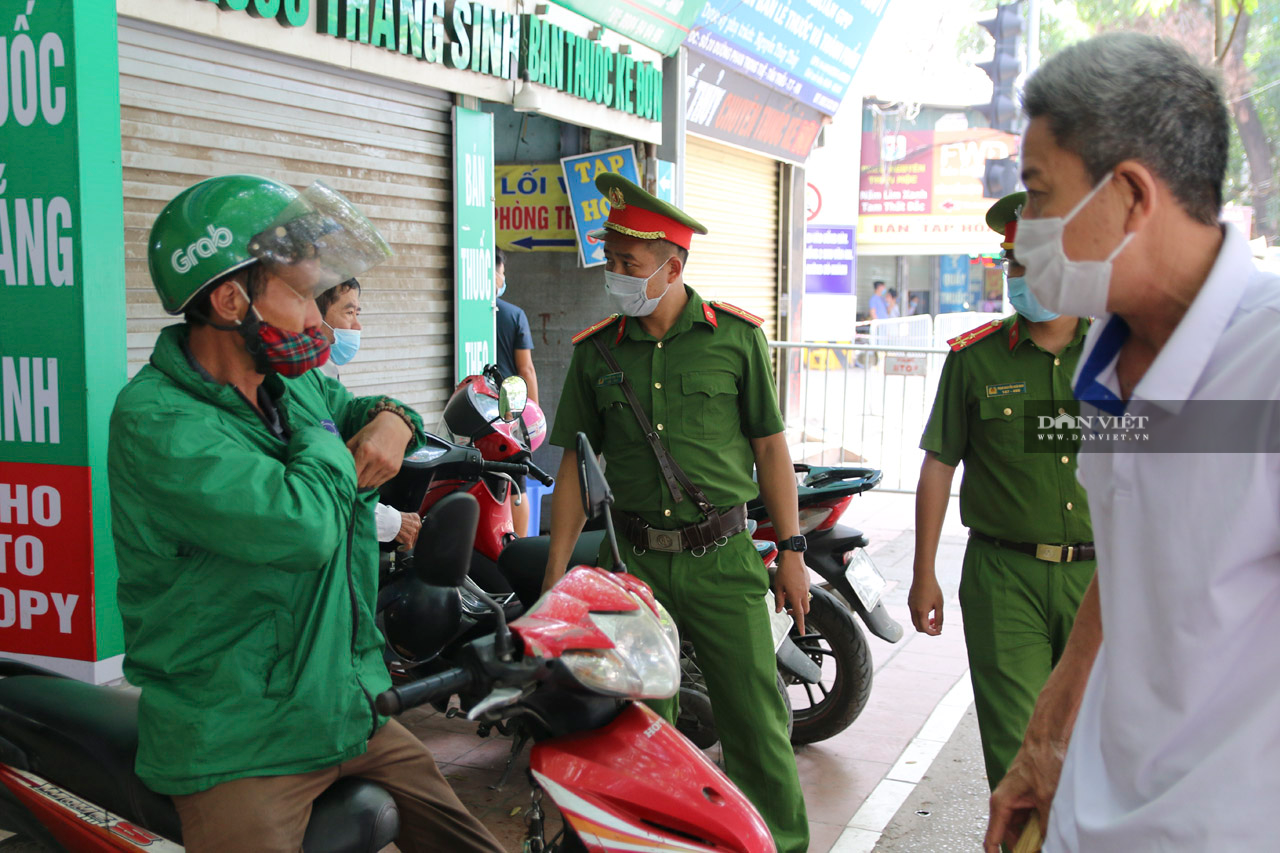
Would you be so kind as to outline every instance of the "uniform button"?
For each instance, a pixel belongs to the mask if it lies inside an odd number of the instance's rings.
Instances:
[[[1065,408],[1059,408],[1058,410],[1058,414],[1061,415],[1061,414],[1065,414]]]
[[[662,349],[663,347],[663,342],[659,341],[656,345],[658,349]]]
[[[1067,502],[1066,505],[1066,509],[1069,511],[1073,509],[1073,503],[1071,502]]]
[[[671,509],[667,509],[663,511],[664,516],[668,517],[671,516]]]
[[[1059,366],[1061,363],[1060,358],[1055,357],[1054,362],[1054,366]]]
[[[1012,409],[1010,408],[1005,408],[1002,413],[1006,416],[1010,416],[1012,413]]]
[[[657,431],[661,431],[664,429],[664,425],[660,423],[656,424]]]
[[[1067,456],[1063,456],[1060,461],[1064,464],[1068,464],[1069,462],[1069,457]]]
[[[660,382],[655,382],[654,386],[656,390],[657,389],[661,389],[662,387],[662,383]]]

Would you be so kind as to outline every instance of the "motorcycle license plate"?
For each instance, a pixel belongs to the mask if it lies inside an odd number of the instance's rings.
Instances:
[[[853,552],[845,573],[847,579],[865,609],[869,611],[875,608],[887,583],[864,548],[857,548]]]
[[[766,594],[766,601],[769,611],[773,643],[776,652],[787,636],[793,623],[793,619],[785,610],[780,613],[776,612],[776,600],[771,589]]]

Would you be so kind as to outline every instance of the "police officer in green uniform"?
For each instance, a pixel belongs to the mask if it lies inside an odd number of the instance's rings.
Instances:
[[[787,734],[785,706],[776,686],[776,664],[766,595],[770,578],[745,529],[744,503],[760,491],[783,544],[774,589],[778,608],[788,607],[801,628],[808,605],[807,571],[801,555],[795,478],[776,397],[771,361],[759,318],[725,303],[705,302],[682,279],[692,235],[707,230],[687,215],[613,173],[603,173],[595,183],[612,205],[605,228],[606,288],[620,311],[574,337],[575,345],[550,441],[565,448],[552,505],[551,543],[545,581],[548,587],[562,576],[585,519],[579,500],[575,437],[581,430],[607,461],[617,526],[630,543],[627,567],[650,586],[694,646],[708,685],[728,775],[764,816],[780,853],[798,853],[808,848],[808,824],[794,756]],[[626,377],[654,433],[712,509],[705,513],[687,490],[669,485],[621,386]],[[674,699],[654,704],[671,721],[676,717]],[[620,369],[611,368],[594,340],[602,341]],[[752,478],[752,464],[758,469],[759,487]]]
[[[1078,606],[1096,568],[1086,493],[1075,477],[1078,439],[1051,431],[1042,440],[1036,435],[1041,415],[1078,414],[1071,384],[1089,321],[1055,314],[1043,309],[1027,289],[1012,251],[1018,213],[1027,195],[1021,192],[1003,198],[987,212],[987,225],[1003,236],[1010,302],[1017,312],[954,338],[940,377],[933,409],[920,445],[926,452],[917,492],[914,576],[908,602],[916,631],[938,636],[943,629],[943,598],[933,566],[956,465],[966,464],[960,490],[961,519],[970,532],[963,565],[959,597],[988,781],[993,790],[1019,748],[1035,700],[1065,646]]]

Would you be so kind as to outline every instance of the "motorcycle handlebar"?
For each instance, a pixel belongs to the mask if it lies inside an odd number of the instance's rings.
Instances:
[[[447,698],[456,693],[472,687],[473,679],[472,672],[464,668],[456,668],[421,679],[399,687],[393,687],[378,695],[375,700],[375,706],[380,715],[393,715],[436,699]]]
[[[514,476],[532,476],[547,487],[554,485],[554,479],[536,465],[529,461],[515,463],[495,461],[483,461],[481,467],[484,472],[507,474]]]
[[[554,478],[548,474],[535,464],[530,461],[526,463],[529,473],[533,477],[545,486],[550,487],[554,485]]]

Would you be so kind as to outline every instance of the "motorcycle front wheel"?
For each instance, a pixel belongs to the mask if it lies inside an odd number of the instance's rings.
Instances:
[[[792,744],[809,744],[830,738],[849,727],[865,707],[872,685],[873,664],[867,642],[851,611],[835,596],[823,589],[813,587],[809,613],[805,617],[805,634],[800,634],[793,625],[791,632],[792,641],[822,669],[822,678],[815,684],[806,683],[792,676],[785,677],[794,721],[791,736]]]

